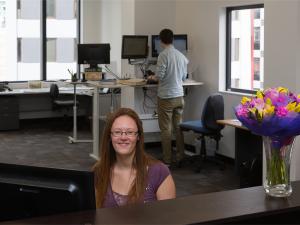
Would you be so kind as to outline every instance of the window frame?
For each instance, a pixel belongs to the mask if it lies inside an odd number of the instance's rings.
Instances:
[[[231,46],[231,31],[232,31],[231,27],[231,23],[232,17],[231,18],[232,11],[237,10],[249,9],[258,8],[264,8],[264,4],[252,4],[250,5],[234,6],[226,8],[226,61],[225,59],[226,65],[226,91],[231,91],[236,92],[253,94],[257,91],[237,88],[232,88],[231,85]]]

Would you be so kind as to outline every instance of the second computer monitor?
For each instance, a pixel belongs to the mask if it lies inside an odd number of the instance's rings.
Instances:
[[[174,47],[178,50],[184,54],[188,53],[187,52],[188,47],[187,40],[187,35],[185,34],[175,34],[174,36],[173,43]],[[157,57],[162,50],[163,50],[160,44],[160,40],[159,35],[152,35],[152,57]]]
[[[122,53],[121,55],[122,59],[138,59],[147,58],[148,56],[148,36],[146,35],[123,35],[122,40]]]

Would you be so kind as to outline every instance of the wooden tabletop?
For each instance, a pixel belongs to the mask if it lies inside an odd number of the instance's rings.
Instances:
[[[217,120],[217,123],[225,125],[233,126],[233,127],[241,129],[247,130],[249,129],[242,125],[242,123],[237,119],[226,119],[224,120]]]

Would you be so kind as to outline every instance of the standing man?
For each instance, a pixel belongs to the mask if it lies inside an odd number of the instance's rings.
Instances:
[[[157,80],[159,81],[158,88],[158,120],[161,133],[161,137],[163,152],[163,159],[165,164],[170,165],[175,159],[172,160],[172,148],[171,144],[172,140],[172,127],[176,137],[176,164],[183,158],[184,148],[183,134],[180,130],[179,125],[182,121],[182,117],[184,104],[184,99],[183,97],[184,93],[182,84],[187,75],[187,68],[188,60],[181,52],[174,48],[173,44],[173,32],[169,29],[163,29],[159,35],[161,44],[163,51],[159,54],[157,62],[156,75],[152,75],[147,79]]]

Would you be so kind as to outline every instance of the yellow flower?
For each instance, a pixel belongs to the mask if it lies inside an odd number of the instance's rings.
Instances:
[[[294,111],[298,113],[300,112],[300,104],[299,104],[295,107]]]
[[[274,114],[274,109],[276,108],[272,105],[268,104],[266,104],[264,110],[263,109],[264,115],[270,115]]]
[[[250,111],[249,112],[253,115],[253,117],[259,121],[261,121],[263,117],[263,111],[261,110],[256,109],[258,108],[252,108],[248,110]]]
[[[256,98],[263,99],[263,92],[261,91],[257,91],[256,96],[258,97]]]
[[[279,93],[286,93],[284,94],[288,93],[288,89],[283,87],[278,87],[277,90]]]
[[[288,103],[288,105],[286,107],[287,110],[290,111],[295,111],[296,105],[298,103],[294,102],[290,102],[292,103]]]
[[[251,101],[251,99],[247,97],[243,97],[241,100],[241,102],[244,106],[244,104]]]
[[[272,106],[272,102],[270,98],[267,98],[265,102],[266,104]]]

